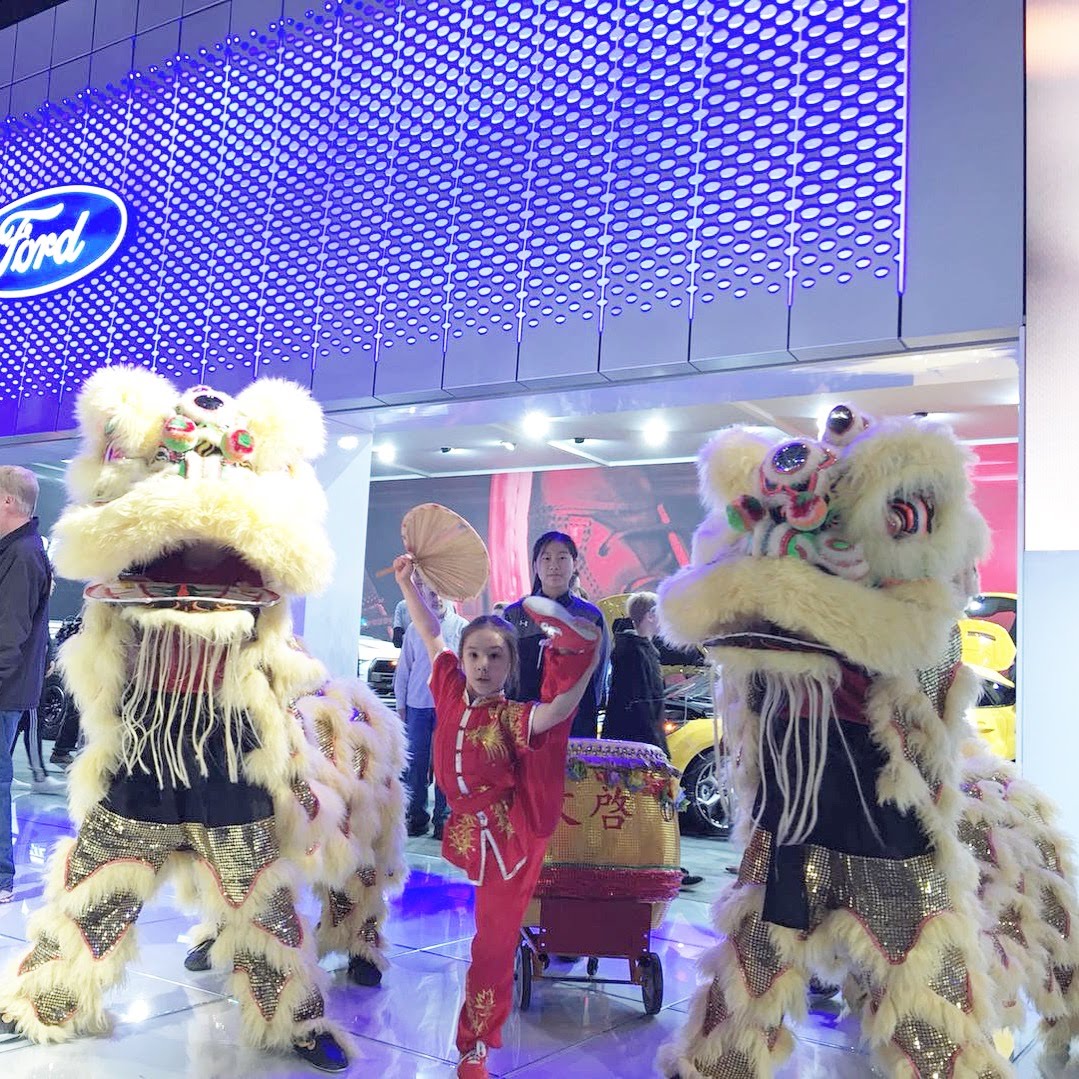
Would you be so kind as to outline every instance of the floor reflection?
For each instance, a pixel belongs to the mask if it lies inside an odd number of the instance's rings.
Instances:
[[[180,910],[168,884],[146,908],[139,923],[139,954],[124,985],[110,993],[108,1004],[117,1026],[108,1038],[83,1039],[60,1046],[33,1046],[19,1040],[2,1044],[4,1079],[48,1077],[236,1079],[314,1075],[290,1060],[257,1053],[239,1045],[236,1005],[226,996],[224,978],[218,973],[191,974],[182,967],[193,919]],[[652,1063],[657,1047],[684,1023],[700,953],[716,939],[709,925],[709,901],[733,879],[724,871],[738,857],[726,842],[688,839],[683,845],[683,862],[707,880],[674,903],[652,942],[664,965],[665,1005],[656,1017],[646,1018],[637,986],[568,984],[544,979],[535,982],[531,1009],[510,1018],[502,1047],[491,1055],[492,1074],[508,1078],[644,1079],[655,1074]],[[473,927],[471,886],[439,858],[437,845],[428,838],[409,841],[411,876],[403,895],[394,901],[387,931],[393,963],[380,989],[354,988],[344,978],[345,956],[328,956],[322,964],[330,973],[329,1013],[355,1034],[358,1050],[350,1075],[418,1079],[453,1079],[455,1055],[453,1040]],[[57,843],[73,831],[62,798],[31,793],[17,756],[14,819],[17,874],[15,902],[0,908],[0,963],[18,958],[28,917],[41,902],[45,861]],[[819,1075],[842,1079],[874,1074],[857,1048],[857,1024],[830,1005],[814,1010],[796,1030],[796,1052],[780,1074],[786,1079]],[[1079,1075],[1039,1061],[1027,1035],[1016,1067],[1020,1075]],[[625,977],[624,961],[603,960],[599,976]],[[584,966],[554,963],[550,973],[583,973]]]

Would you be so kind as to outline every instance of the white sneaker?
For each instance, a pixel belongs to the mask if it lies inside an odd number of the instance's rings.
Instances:
[[[47,795],[64,795],[67,789],[63,783],[47,775],[40,778],[36,777],[32,779],[30,786],[33,793]]]
[[[481,1040],[475,1046],[462,1056],[458,1064],[457,1073],[458,1079],[489,1079],[489,1073],[486,1066],[487,1056],[487,1047]]]
[[[14,898],[14,892],[12,888],[0,888],[0,904],[10,903]]]

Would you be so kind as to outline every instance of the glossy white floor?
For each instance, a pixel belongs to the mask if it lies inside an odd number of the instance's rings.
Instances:
[[[0,1075],[5,1079],[168,1079],[234,1079],[314,1075],[289,1059],[256,1053],[238,1044],[237,1007],[225,994],[223,977],[218,973],[190,974],[182,966],[192,920],[176,908],[174,896],[166,889],[146,908],[139,923],[141,952],[124,985],[109,994],[116,1025],[111,1037],[84,1039],[51,1048],[15,1040],[0,1045]],[[683,844],[684,863],[707,880],[678,899],[652,942],[665,968],[665,1007],[654,1018],[644,1016],[639,990],[632,986],[535,983],[531,1010],[512,1017],[504,1033],[504,1048],[491,1054],[492,1074],[517,1079],[642,1079],[655,1074],[652,1063],[657,1046],[682,1025],[696,978],[695,959],[715,939],[709,927],[708,903],[732,878],[723,870],[737,858],[725,842],[689,839]],[[439,857],[433,839],[410,840],[411,877],[403,897],[395,904],[388,928],[393,964],[380,989],[354,988],[343,976],[344,957],[329,957],[325,965],[334,972],[328,1003],[330,1013],[356,1035],[359,1054],[348,1074],[394,1079],[450,1079],[454,1074],[454,1029],[462,991],[472,928],[472,890]],[[15,786],[17,880],[15,902],[0,908],[0,962],[6,964],[24,948],[26,919],[40,901],[44,864],[55,841],[70,830],[62,798],[36,795]],[[796,1028],[797,1050],[780,1075],[845,1079],[874,1074],[857,1048],[857,1025],[839,1017],[838,1007],[812,1012],[808,1022]],[[1037,1048],[1021,1038],[1017,1067],[1022,1077],[1038,1075]],[[624,977],[624,962],[604,961],[599,972]],[[1079,1068],[1050,1073],[1079,1075]]]

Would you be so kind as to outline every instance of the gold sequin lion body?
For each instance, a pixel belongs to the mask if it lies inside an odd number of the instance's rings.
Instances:
[[[737,838],[746,848],[738,877],[713,910],[720,943],[702,958],[707,981],[697,990],[686,1026],[658,1055],[661,1073],[683,1079],[753,1079],[771,1074],[793,1048],[785,1017],[804,1018],[810,977],[841,985],[876,1063],[892,1076],[1001,1078],[1012,1074],[1002,1031],[1022,1024],[1024,999],[1037,1009],[1048,1048],[1063,1053],[1079,1026],[1077,911],[1069,846],[1053,825],[1053,810],[1010,764],[992,756],[967,722],[979,681],[960,661],[959,619],[987,546],[987,528],[972,504],[967,455],[948,430],[923,419],[869,420],[842,406],[833,410],[820,440],[796,439],[777,444],[758,430],[722,430],[700,453],[699,477],[708,515],[695,535],[691,562],[659,588],[664,635],[677,645],[703,644],[720,670],[725,744],[734,760]]]
[[[204,385],[184,393],[146,369],[112,367],[93,374],[78,399],[81,449],[68,470],[70,502],[54,530],[52,554],[59,574],[88,582],[82,629],[61,648],[62,670],[81,712],[86,745],[70,771],[70,811],[78,832],[54,852],[44,905],[28,921],[31,948],[0,983],[0,1005],[34,1041],[51,1041],[107,1028],[101,997],[135,955],[135,922],[143,904],[171,874],[202,911],[215,965],[232,972],[230,991],[240,1001],[242,1033],[251,1045],[283,1049],[325,1031],[346,1039],[324,1016],[318,952],[345,950],[377,971],[385,966],[380,935],[388,896],[404,884],[404,741],[398,717],[357,681],[333,681],[293,636],[288,598],[320,591],[329,584],[334,559],[323,526],[326,499],[310,463],[325,445],[322,412],[302,387],[280,380],[258,379],[234,398]],[[296,913],[295,899],[302,887],[313,887],[323,906],[317,930]]]

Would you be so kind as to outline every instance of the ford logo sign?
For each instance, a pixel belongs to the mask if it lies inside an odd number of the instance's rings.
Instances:
[[[0,299],[24,298],[48,293],[89,275],[105,263],[119,248],[127,231],[128,215],[123,202],[113,192],[93,186],[72,185],[51,188],[20,199],[0,208]]]

